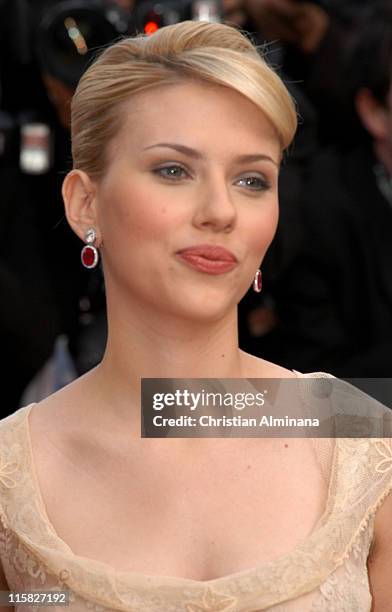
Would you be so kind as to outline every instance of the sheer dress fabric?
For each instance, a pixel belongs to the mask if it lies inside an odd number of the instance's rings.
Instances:
[[[392,489],[392,446],[390,438],[327,438],[314,441],[315,459],[325,479],[328,492],[325,510],[310,534],[290,552],[272,561],[250,569],[216,579],[205,581],[120,571],[104,563],[74,554],[70,547],[59,537],[48,518],[38,485],[29,431],[29,404],[0,421],[0,558],[10,591],[55,590],[69,591],[69,606],[51,606],[49,610],[76,612],[118,612],[258,612],[264,610],[279,612],[371,612],[371,598],[366,564],[372,542],[375,513]],[[17,612],[31,612],[45,609],[33,604],[14,607]],[[300,378],[331,377],[325,373],[297,374]]]

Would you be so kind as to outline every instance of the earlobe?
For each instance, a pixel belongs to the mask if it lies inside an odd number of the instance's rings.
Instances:
[[[99,231],[97,224],[95,187],[88,175],[84,171],[78,170],[72,170],[66,176],[63,182],[62,189],[62,194],[64,202],[66,218],[73,231],[78,235],[81,240],[84,240],[86,231],[90,227],[94,227],[98,235]]]

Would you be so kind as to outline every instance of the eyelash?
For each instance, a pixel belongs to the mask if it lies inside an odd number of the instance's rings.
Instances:
[[[167,166],[161,167],[153,170],[154,174],[170,181],[179,181],[183,177],[174,177],[171,174],[171,178],[167,175],[165,176],[160,173],[165,170],[170,170],[174,168],[179,169],[188,174],[187,170],[182,166],[178,164],[172,164]],[[261,185],[259,189],[254,189],[250,188],[250,191],[265,191],[271,188],[271,184],[265,179],[258,176],[254,176],[246,176],[238,180],[254,179],[259,181]]]

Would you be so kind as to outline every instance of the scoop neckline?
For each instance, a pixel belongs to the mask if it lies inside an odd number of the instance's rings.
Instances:
[[[312,529],[305,538],[299,541],[290,551],[271,560],[246,569],[219,577],[206,580],[201,580],[189,578],[156,574],[148,574],[141,572],[118,569],[109,563],[81,555],[75,553],[67,543],[60,537],[48,516],[39,483],[34,459],[30,429],[29,417],[32,407],[38,403],[34,402],[24,407],[24,429],[28,452],[28,468],[31,475],[33,493],[36,499],[38,514],[40,518],[51,531],[53,543],[58,551],[67,549],[68,553],[75,562],[82,564],[88,562],[101,567],[103,572],[107,575],[117,576],[123,579],[137,579],[147,581],[154,580],[155,584],[159,582],[167,586],[174,586],[206,588],[223,587],[231,582],[246,579],[266,570],[271,571],[287,559],[300,553],[315,539],[327,521],[328,516],[332,513],[331,502],[332,489],[335,483],[336,473],[336,467],[339,455],[338,439],[335,438],[324,510]],[[293,370],[298,376],[310,376],[299,373]]]

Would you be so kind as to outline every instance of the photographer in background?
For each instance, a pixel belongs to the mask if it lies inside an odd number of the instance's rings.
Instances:
[[[114,3],[83,0],[79,2],[51,2],[39,0],[8,0],[1,3],[1,129],[3,144],[1,155],[1,179],[2,194],[0,227],[2,236],[0,274],[2,301],[0,312],[0,331],[4,354],[8,357],[2,386],[6,397],[3,410],[10,412],[17,408],[23,389],[53,353],[56,337],[67,337],[77,374],[82,374],[95,365],[102,356],[106,339],[106,319],[102,286],[102,275],[99,269],[89,274],[82,267],[80,259],[81,244],[65,223],[61,186],[64,174],[70,169],[69,105],[75,86],[98,47],[128,32],[130,1],[122,10]],[[61,376],[52,385],[62,385]],[[33,395],[32,401],[42,399]]]
[[[315,158],[304,199],[305,234],[301,251],[283,277],[277,296],[279,327],[270,337],[266,358],[274,358],[287,367],[294,367],[294,361],[301,370],[314,369],[331,372],[340,377],[392,377],[392,331],[392,44],[392,8],[389,2],[377,1],[360,15],[357,24],[357,38],[353,42],[350,60],[347,66],[347,86],[351,95],[353,120],[348,128],[352,140],[337,148],[330,148]]]
[[[250,22],[245,27],[256,30],[260,40],[265,40],[271,42],[271,56],[275,58],[274,62],[282,68],[288,80],[295,82],[313,105],[318,114],[319,124],[319,138],[321,144],[333,144],[344,136],[349,138],[346,123],[351,111],[347,94],[346,75],[344,70],[352,40],[355,35],[357,14],[365,7],[372,4],[371,0],[344,1],[334,0],[244,0],[242,4]]]

